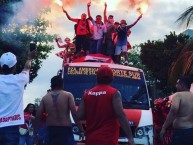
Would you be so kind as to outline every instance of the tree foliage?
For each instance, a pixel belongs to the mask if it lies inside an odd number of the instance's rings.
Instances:
[[[148,86],[152,87],[151,86],[153,85],[154,79],[153,73],[143,64],[142,63],[141,58],[140,60],[140,55],[141,51],[139,46],[137,45],[135,45],[135,47],[134,45],[128,54],[129,60],[129,66],[142,69],[144,72],[146,79],[147,81],[148,79]]]
[[[189,37],[182,34],[178,35],[175,34],[175,32],[170,32],[170,34],[165,36],[164,40],[162,42],[161,40],[153,41],[148,40],[148,41],[142,44],[140,44],[141,50],[140,59],[141,57],[142,64],[144,64],[153,74],[153,75],[156,79],[155,81],[157,82],[156,87],[166,93],[171,91],[171,90],[174,86],[170,85],[168,80],[169,72],[171,71],[171,67],[174,62],[176,61],[184,47]]]
[[[12,52],[16,55],[18,60],[16,73],[20,73],[23,68],[27,58],[27,54],[29,50],[29,46],[31,42],[36,43],[37,45],[37,55],[35,59],[33,60],[32,64],[32,68],[30,74],[30,81],[32,81],[37,75],[37,73],[42,64],[43,59],[47,58],[50,51],[54,48],[51,44],[51,43],[56,36],[55,35],[51,35],[47,33],[47,29],[49,28],[49,23],[43,16],[42,18],[42,14],[49,13],[49,9],[45,9],[39,14],[35,20],[30,20],[25,24],[20,24],[14,23],[7,25],[2,26],[0,32],[0,44],[1,42],[0,50],[0,54],[1,54],[8,51]]]
[[[187,8],[187,10],[182,13],[176,21],[182,23],[180,24],[186,23],[186,27],[188,27],[193,20],[193,6],[189,6],[191,7]]]
[[[190,39],[186,44],[175,61],[172,63],[171,68],[169,72],[169,76],[168,81],[169,79],[169,84],[174,85],[176,81],[180,76],[185,75],[192,75],[193,73],[193,39]]]

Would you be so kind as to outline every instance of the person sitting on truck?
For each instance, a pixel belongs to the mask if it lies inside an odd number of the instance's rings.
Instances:
[[[91,89],[85,92],[82,99],[78,109],[78,118],[81,120],[86,120],[86,139],[85,141],[86,145],[118,145],[119,131],[119,126],[121,126],[125,133],[129,141],[130,145],[134,145],[134,142],[129,122],[124,112],[122,104],[121,93],[115,88],[114,88],[110,85],[114,79],[113,72],[111,68],[107,66],[102,66],[98,69],[97,74],[97,85]]]
[[[66,44],[61,45],[59,41],[59,39],[56,39],[57,46],[60,48],[65,48],[65,49],[64,51],[60,51],[60,52],[55,54],[60,57],[65,61],[63,62],[71,62],[75,57],[76,48],[74,43],[71,43],[71,39],[67,37],[64,39],[65,43]]]

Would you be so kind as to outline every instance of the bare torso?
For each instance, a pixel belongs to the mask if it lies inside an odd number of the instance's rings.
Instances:
[[[193,93],[189,92],[178,92],[180,93],[176,93],[177,99],[179,99],[179,111],[177,112],[177,116],[173,123],[173,128],[179,129],[182,128],[193,128]]]
[[[72,94],[68,92],[62,90],[60,91],[52,91],[45,96],[44,96],[43,100],[45,108],[45,110],[48,114],[46,121],[47,126],[71,126],[70,113],[70,111],[74,109],[75,111],[75,105]]]

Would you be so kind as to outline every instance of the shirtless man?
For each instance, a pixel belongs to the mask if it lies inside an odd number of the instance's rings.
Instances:
[[[163,139],[164,135],[165,134],[168,127],[172,124],[173,126],[173,130],[172,145],[193,145],[193,138],[192,140],[193,134],[193,104],[192,106],[193,99],[193,95],[190,91],[191,81],[190,77],[184,76],[179,79],[176,85],[177,90],[179,87],[185,91],[175,93],[173,96],[172,101],[172,105],[169,113],[164,124],[163,125],[160,134],[161,139]]]
[[[70,110],[75,123],[78,125],[80,132],[81,137],[83,137],[83,132],[84,132],[83,128],[81,124],[77,119],[75,105],[74,99],[73,95],[69,92],[63,90],[63,81],[61,77],[59,76],[54,76],[51,80],[51,91],[44,96],[41,101],[40,105],[38,109],[37,116],[39,118],[41,118],[42,114],[45,112],[48,114],[46,119],[46,123],[48,134],[48,139],[49,145],[75,145],[75,142],[73,136],[71,125],[72,124],[70,118]]]

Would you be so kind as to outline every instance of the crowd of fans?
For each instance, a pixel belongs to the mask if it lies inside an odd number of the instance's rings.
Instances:
[[[56,39],[57,44],[59,48],[65,48],[65,51],[57,53],[57,55],[61,57],[62,56],[65,62],[71,62],[73,59],[83,55],[91,54],[95,54],[99,53],[108,56],[112,57],[115,63],[120,64],[120,59],[122,55],[125,60],[125,65],[128,65],[128,58],[127,51],[132,48],[131,47],[130,43],[127,41],[127,37],[129,37],[131,33],[131,29],[142,17],[142,15],[139,16],[136,21],[129,25],[127,25],[126,20],[123,19],[119,22],[115,22],[114,17],[113,15],[109,15],[108,18],[106,13],[107,9],[107,5],[105,2],[104,15],[104,21],[102,21],[102,16],[98,14],[94,20],[90,12],[91,2],[87,3],[87,7],[88,19],[86,13],[81,14],[81,18],[72,18],[64,8],[63,7],[63,11],[66,15],[69,20],[76,23],[74,26],[75,36],[73,40],[75,41],[71,42],[69,38],[66,38],[64,40],[66,44],[62,45],[60,45],[59,39]],[[68,42],[65,40],[69,40]]]

